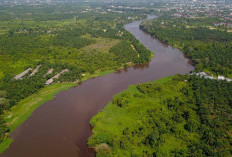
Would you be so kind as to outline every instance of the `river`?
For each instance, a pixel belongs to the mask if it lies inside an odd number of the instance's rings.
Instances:
[[[129,31],[149,49],[155,53],[155,54],[150,63],[143,65],[136,65],[124,70],[101,77],[99,77],[85,81],[78,86],[57,94],[53,100],[49,101],[42,105],[21,125],[10,135],[14,140],[9,149],[0,155],[2,157],[76,157],[80,156],[83,157],[94,156],[94,152],[87,147],[87,139],[91,134],[91,128],[89,124],[90,119],[100,111],[101,111],[108,102],[112,100],[112,96],[128,88],[129,85],[150,81],[179,73],[180,74],[188,73],[194,68],[183,55],[180,50],[164,44],[158,40],[151,37],[150,35],[139,29],[139,26],[142,21],[136,21],[124,26]],[[155,16],[148,16],[149,20]]]

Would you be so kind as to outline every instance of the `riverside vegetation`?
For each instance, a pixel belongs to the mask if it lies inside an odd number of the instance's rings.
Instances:
[[[93,127],[93,135],[89,138],[88,143],[90,147],[94,147],[98,156],[153,156],[232,156],[232,138],[231,133],[232,127],[231,123],[232,113],[232,83],[222,81],[200,78],[196,76],[182,75],[175,76],[156,81],[130,86],[127,90],[115,96],[112,101],[104,109],[104,110],[91,119],[90,123]]]
[[[151,53],[143,45],[124,29],[123,25],[134,20],[145,18],[144,13],[150,13],[145,9],[137,10],[123,9],[123,12],[110,12],[105,4],[98,5],[94,3],[87,5],[83,3],[67,4],[57,3],[53,5],[41,5],[37,6],[21,5],[10,6],[6,5],[0,5],[0,120],[0,152],[4,151],[12,141],[7,135],[26,119],[37,107],[54,96],[57,92],[65,90],[76,85],[75,81],[80,81],[134,64],[145,63],[151,59]],[[90,123],[93,127],[93,134],[88,141],[88,145],[95,148],[98,156],[231,156],[232,144],[232,127],[231,123],[232,111],[232,82],[213,80],[186,75],[177,75],[156,81],[130,86],[129,89],[115,96],[102,112],[93,117]],[[144,22],[140,27],[164,42],[180,48],[193,62],[196,66],[196,71],[208,71],[216,75],[222,74],[231,78],[231,34],[221,28],[212,30],[208,26],[214,22],[219,22],[220,19],[210,18],[189,19],[185,18],[177,19],[167,14],[159,16],[156,20]],[[41,64],[39,71],[30,77],[31,71],[21,80],[14,80],[14,76],[28,68],[34,68]],[[54,81],[55,83],[49,86],[45,86],[45,82],[64,69],[70,70]],[[54,69],[51,74],[46,75],[50,69]]]
[[[165,43],[170,44],[181,49],[191,60],[195,66],[195,71],[203,71],[210,72],[216,75],[224,75],[228,77],[232,77],[232,33],[227,31],[227,28],[216,27],[212,27],[213,23],[222,22],[222,19],[215,17],[210,17],[188,18],[182,17],[178,18],[171,16],[171,13],[165,13],[160,16],[156,19],[148,21],[144,21],[141,25],[141,28],[153,36],[154,36]]]
[[[131,86],[126,90],[112,98],[114,99],[99,113],[91,119],[90,123],[93,127],[93,134],[88,140],[89,147],[93,147],[99,157],[106,156],[131,156],[135,157],[148,156],[232,156],[232,91],[232,82],[201,78],[200,76],[181,75],[174,76],[151,82]],[[196,72],[204,71],[216,75],[224,75],[232,78],[232,33],[228,32],[226,28],[212,28],[213,23],[221,22],[220,18],[209,17],[191,18],[182,17],[178,18],[172,16],[172,11],[168,12],[160,13],[157,19],[144,21],[140,27],[166,44],[170,44],[181,49],[191,60],[195,67]]]
[[[81,3],[69,4],[57,4],[51,5],[41,5],[37,6],[23,5],[14,5],[16,6],[4,5],[0,6],[0,97],[0,134],[1,152],[5,150],[11,141],[7,136],[14,128],[20,124],[41,104],[46,100],[50,100],[55,93],[76,85],[75,82],[103,74],[107,71],[112,71],[135,64],[146,63],[151,59],[152,53],[148,50],[136,39],[128,32],[123,27],[123,25],[133,20],[145,18],[145,10],[134,12],[130,10],[126,10],[122,13],[107,12],[107,6],[102,5],[99,7],[95,5],[91,5],[87,6]],[[41,65],[37,73],[30,77],[31,71],[21,79],[15,81],[14,76],[29,68],[35,69],[39,65]],[[64,69],[68,69],[70,71],[63,74],[57,79],[54,80],[55,84],[45,88],[45,82]],[[27,110],[25,104],[33,104]],[[33,102],[38,98],[44,101]],[[47,73],[50,69],[54,70],[48,75]],[[25,110],[21,113],[20,106]],[[58,81],[61,84],[57,85]],[[30,100],[28,99],[34,97]]]

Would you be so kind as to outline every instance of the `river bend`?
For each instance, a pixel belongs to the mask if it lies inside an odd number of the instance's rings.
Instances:
[[[90,119],[101,110],[102,110],[107,103],[112,100],[112,96],[128,88],[129,85],[150,81],[176,74],[182,74],[189,73],[189,71],[193,70],[193,66],[188,63],[188,59],[185,58],[180,50],[163,44],[158,40],[151,37],[150,35],[139,29],[139,26],[142,21],[135,21],[125,26],[125,29],[129,31],[149,49],[155,54],[150,63],[143,65],[136,65],[127,69],[101,77],[99,77],[85,81],[76,87],[60,93],[52,100],[47,102],[39,107],[31,116],[10,135],[14,140],[9,149],[0,155],[2,157],[75,157],[79,156],[84,157],[90,157],[94,156],[94,152],[87,147],[87,139],[91,134],[91,128],[89,124]],[[149,16],[150,19],[155,17],[153,16]]]

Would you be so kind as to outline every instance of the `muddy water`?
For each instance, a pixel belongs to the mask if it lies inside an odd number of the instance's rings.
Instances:
[[[129,31],[149,49],[156,54],[150,63],[145,65],[137,65],[113,74],[88,80],[83,83],[78,87],[72,88],[55,96],[53,100],[47,102],[36,110],[29,119],[16,129],[11,135],[14,141],[8,150],[4,153],[0,155],[2,157],[75,157],[79,156],[83,157],[94,156],[94,152],[87,148],[87,139],[91,134],[91,129],[89,123],[90,118],[98,113],[112,98],[116,94],[126,89],[129,85],[158,79],[179,73],[183,74],[187,73],[194,68],[188,63],[188,61],[179,50],[165,45],[139,29],[139,25],[142,21],[137,21],[124,26]]]

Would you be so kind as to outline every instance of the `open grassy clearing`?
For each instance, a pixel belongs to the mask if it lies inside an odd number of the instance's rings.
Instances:
[[[96,43],[89,45],[81,49],[81,50],[88,51],[94,51],[94,50],[98,52],[108,53],[110,49],[111,48],[120,42],[121,41],[117,39],[105,38],[102,37],[96,38],[91,37],[88,33],[87,35],[85,35],[81,36],[81,37],[89,39],[90,37],[90,39],[94,39],[96,42]]]

